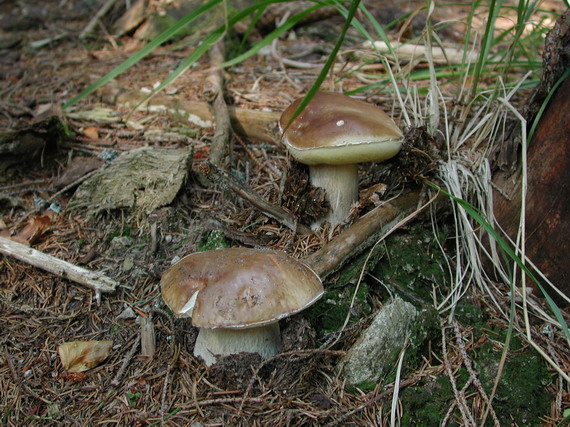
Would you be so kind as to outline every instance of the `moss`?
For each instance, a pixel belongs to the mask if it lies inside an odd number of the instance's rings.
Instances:
[[[428,381],[418,386],[410,387],[401,392],[402,405],[404,409],[401,424],[406,426],[413,425],[440,425],[441,420],[443,419],[451,401],[454,397],[451,384],[446,376],[441,376],[434,380]]]
[[[551,381],[551,375],[548,371],[546,364],[539,354],[530,348],[525,348],[518,336],[511,339],[510,350],[493,403],[493,407],[502,425],[509,425],[513,424],[523,426],[541,425],[540,418],[548,413],[553,396],[547,388]],[[491,342],[487,341],[482,345],[476,360],[476,368],[479,372],[481,381],[487,391],[491,390],[496,377],[501,352],[496,350]],[[504,342],[504,332],[498,339]]]
[[[320,334],[333,332],[339,330],[344,323],[349,310],[356,286],[355,284],[348,284],[341,288],[328,289],[323,297],[314,305],[304,312],[306,317]],[[363,281],[359,286],[349,320],[350,323],[357,321],[371,313],[371,309],[367,302],[368,290],[368,285]]]
[[[391,288],[404,299],[414,303],[420,300],[430,305],[433,299],[431,294],[434,287],[444,287],[449,278],[446,269],[446,262],[438,243],[445,241],[446,231],[441,232],[438,236],[434,236],[433,231],[420,224],[415,224],[406,232],[402,232],[387,239],[386,244],[387,255],[377,267],[374,272],[387,286]]]
[[[406,351],[404,362],[404,372],[412,372],[419,368],[424,361],[421,355],[429,354],[429,346],[432,341],[438,340],[441,335],[437,313],[435,309],[429,308],[421,311],[415,319],[410,332],[409,345]],[[387,379],[388,382],[395,380],[395,370]]]
[[[511,348],[493,403],[493,407],[501,425],[533,426],[542,424],[540,419],[549,413],[550,403],[554,397],[548,389],[551,380],[551,376],[543,359],[533,349],[523,347],[522,342],[516,337],[511,340]],[[417,386],[408,388],[401,393],[402,403],[405,410],[402,420],[402,425],[436,425],[442,419],[455,398],[448,377],[443,375],[436,380],[428,380]],[[474,366],[485,391],[489,395],[496,377],[501,355],[488,338],[472,355]],[[456,374],[457,387],[461,389],[470,378],[465,368],[461,368]],[[499,331],[499,336],[493,336],[493,340],[504,341],[505,331]],[[485,337],[486,331],[474,329],[474,336]],[[461,417],[459,411],[455,409],[454,416]],[[487,425],[494,424],[489,416]]]
[[[357,257],[340,271],[337,279],[332,283],[327,284],[325,294],[319,301],[304,313],[319,334],[333,332],[339,330],[344,323],[359,279],[363,268],[368,271],[374,268],[384,254],[384,248],[379,244],[370,255],[369,251]],[[361,280],[348,323],[358,321],[371,313],[371,308],[368,302],[369,286],[366,280]]]
[[[213,230],[205,235],[198,245],[198,251],[207,251],[212,250],[229,248],[230,246],[223,232],[219,230]]]

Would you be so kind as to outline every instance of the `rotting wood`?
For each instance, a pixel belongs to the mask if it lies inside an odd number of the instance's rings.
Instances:
[[[420,199],[418,192],[411,192],[377,207],[359,219],[326,244],[320,249],[303,259],[323,280],[328,276],[338,270],[351,258],[356,256],[372,245],[383,235],[390,231],[407,215],[415,209]]]
[[[219,166],[223,160],[226,149],[230,142],[232,131],[228,107],[224,99],[223,82],[223,73],[221,65],[224,61],[224,47],[223,40],[220,40],[211,47],[209,53],[212,70],[208,78],[209,85],[204,91],[211,100],[211,104],[214,112],[214,126],[215,132],[212,139],[209,160],[214,165]]]
[[[279,112],[252,110],[233,106],[228,106],[231,124],[234,131],[240,135],[254,141],[277,143],[279,140],[277,124],[281,113]],[[175,96],[167,95],[157,95],[143,104],[139,109],[154,112],[165,112],[175,115],[186,115],[190,122],[199,126],[208,128],[213,126],[213,116],[207,102],[180,99]],[[116,105],[132,108],[145,99],[146,95],[129,92],[118,96]]]
[[[95,291],[98,303],[101,293],[111,293],[115,291],[118,283],[112,279],[100,273],[88,270],[24,245],[0,236],[0,253],[12,257],[58,276],[75,282],[83,285]]]

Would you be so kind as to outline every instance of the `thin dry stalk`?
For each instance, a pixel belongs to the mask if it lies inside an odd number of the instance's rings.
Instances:
[[[129,366],[137,351],[140,344],[140,332],[136,336],[132,346],[129,352],[126,356],[120,368],[111,382],[110,385],[114,387],[118,387],[121,383],[122,378],[124,374]]]
[[[215,182],[219,183],[222,187],[232,191],[250,203],[265,214],[275,219],[292,230],[304,234],[310,234],[311,230],[307,227],[297,222],[295,216],[276,205],[268,202],[229,173],[210,163],[208,177]]]
[[[458,390],[450,360],[449,359],[449,354],[447,350],[446,333],[446,327],[443,319],[440,319],[440,324],[442,332],[442,350],[445,368],[453,390],[455,395],[455,403],[461,412],[464,422],[471,426],[476,426],[477,424],[473,419],[463,392]]]
[[[463,363],[467,370],[470,376],[469,382],[473,384],[486,404],[496,427],[501,425],[492,406],[491,402],[484,389],[479,379],[479,376],[473,367],[473,363],[467,353],[461,332],[459,328],[459,325],[456,320],[452,320],[451,322],[455,332],[456,338],[456,342],[463,360]]]

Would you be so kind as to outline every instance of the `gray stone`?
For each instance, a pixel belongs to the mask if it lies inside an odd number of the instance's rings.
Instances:
[[[341,362],[344,367],[344,375],[348,384],[352,385],[367,381],[376,381],[393,367],[406,341],[418,312],[413,305],[399,298],[395,299],[381,308],[376,315],[372,323],[360,336],[356,342]]]

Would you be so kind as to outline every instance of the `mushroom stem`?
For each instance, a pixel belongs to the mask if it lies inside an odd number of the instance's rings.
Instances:
[[[278,321],[268,325],[250,328],[238,329],[220,328],[214,329],[200,328],[194,349],[194,355],[203,359],[208,367],[217,362],[217,357],[222,357],[243,352],[260,354],[264,358],[268,358],[277,354],[280,346],[280,331]]]
[[[348,217],[352,204],[358,201],[358,169],[356,164],[340,165],[320,165],[310,165],[310,176],[312,185],[325,189],[327,200],[330,204],[330,212],[323,220],[327,221],[333,226],[343,223]],[[322,220],[312,224],[312,229],[318,229],[321,224]]]

